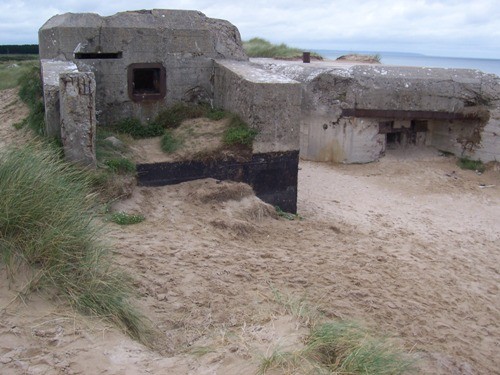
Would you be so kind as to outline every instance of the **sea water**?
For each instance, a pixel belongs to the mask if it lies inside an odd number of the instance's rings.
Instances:
[[[379,53],[373,52],[356,52],[348,51],[326,50],[315,50],[325,58],[330,59],[335,59],[343,55],[352,53],[369,54],[378,54],[381,58],[381,64],[390,65],[424,67],[455,68],[476,69],[488,73],[492,73],[500,76],[500,59],[462,58],[429,56],[417,54],[390,52],[383,52]]]

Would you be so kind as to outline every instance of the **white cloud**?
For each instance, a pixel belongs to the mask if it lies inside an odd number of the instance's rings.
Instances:
[[[271,2],[262,0],[246,1],[225,0],[216,2],[205,0],[180,0],[175,2],[163,0],[106,2],[102,1],[54,0],[50,2],[38,0],[28,1],[0,0],[0,43],[37,43],[37,29],[53,14],[68,12],[94,12],[106,15],[129,9],[155,8],[197,9],[212,17],[227,19],[238,27],[243,38],[258,36],[277,42],[283,42],[305,48],[342,49],[356,49],[382,51],[390,50],[461,56],[500,57],[500,7],[497,0],[401,0],[397,2],[390,0],[340,0],[334,1],[312,0],[308,2],[293,0],[279,0]]]

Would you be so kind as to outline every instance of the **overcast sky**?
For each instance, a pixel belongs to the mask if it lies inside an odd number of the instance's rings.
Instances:
[[[412,52],[438,56],[495,58],[500,59],[500,0],[308,0],[282,0],[272,1],[250,0],[243,1],[235,0],[210,1],[206,0],[179,0],[175,1],[149,0],[122,1],[102,0],[53,0],[49,1],[35,0],[0,0],[0,44],[26,44],[37,43],[37,31],[52,15],[70,12],[91,12],[107,15],[126,10],[161,8],[170,9],[193,9],[201,11],[210,17],[226,19],[238,27],[244,40],[258,36],[276,42],[282,42],[305,49],[357,50],[378,52],[387,51]]]

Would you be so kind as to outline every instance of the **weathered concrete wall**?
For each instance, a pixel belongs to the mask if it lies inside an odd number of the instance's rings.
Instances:
[[[372,119],[348,118],[341,118],[335,122],[330,121],[326,118],[319,119],[313,114],[307,122],[302,121],[301,132],[300,149],[302,158],[306,160],[329,162],[354,163],[365,163],[377,160],[385,149],[385,136],[378,134],[379,128],[378,122]]]
[[[402,67],[375,65],[338,64],[333,62],[315,62],[308,64],[267,59],[252,59],[252,61],[265,69],[301,82],[303,91],[301,130],[301,157],[307,159],[340,162],[368,162],[378,159],[381,151],[385,150],[385,135],[377,133],[377,122],[392,120],[429,120],[427,143],[438,148],[485,161],[500,160],[498,121],[500,86],[498,77],[475,70]],[[472,139],[474,144],[463,152],[463,145]],[[474,117],[463,122],[464,117]]]
[[[95,96],[96,85],[93,73],[88,73],[78,72],[76,73],[64,73],[60,74],[60,105],[61,127],[61,138],[66,159],[87,166],[96,167],[95,143],[96,129]]]
[[[208,18],[200,12],[175,10],[151,10],[119,13],[109,17],[102,17],[96,14],[66,14],[54,16],[42,26],[39,32],[40,55],[42,59],[73,61],[81,71],[91,71],[95,74],[97,86],[96,102],[98,122],[104,125],[120,119],[133,116],[145,121],[157,114],[160,109],[170,106],[181,100],[197,100],[200,96],[209,100],[212,96],[212,87],[213,59],[224,59],[247,60],[237,28],[226,21]],[[164,98],[139,102],[132,101],[128,94],[127,69],[132,63],[160,63],[166,70],[166,94]]]
[[[76,72],[78,69],[75,63],[64,61],[41,60],[41,69],[43,85],[43,92],[45,107],[45,131],[47,136],[50,137],[60,138],[60,118],[59,85],[59,74],[67,72]]]
[[[216,107],[220,107],[237,114],[254,129],[258,130],[258,134],[255,140],[253,149],[254,153],[262,153],[299,150],[299,127],[301,112],[301,92],[300,83],[285,77],[273,74],[246,62],[223,60],[218,60],[215,65],[214,84],[214,103]]]

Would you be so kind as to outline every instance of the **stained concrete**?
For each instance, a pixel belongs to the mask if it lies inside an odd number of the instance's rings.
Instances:
[[[428,121],[428,132],[425,143],[442,150],[484,161],[500,160],[500,135],[499,118],[500,78],[491,74],[486,74],[476,70],[405,67],[328,62],[313,62],[309,64],[293,61],[282,61],[270,59],[251,59],[252,63],[272,72],[301,82],[303,94],[301,118],[301,157],[310,160],[355,163],[371,162],[382,156],[386,148],[386,136],[378,132],[379,123],[391,120],[397,125],[398,117],[393,118],[370,116],[349,115],[349,113],[378,113],[396,116],[415,116],[411,119]],[[433,118],[446,116],[459,118],[450,120]],[[467,116],[467,122],[460,119]]]
[[[299,127],[301,115],[301,88],[299,82],[267,71],[245,62],[225,60],[217,60],[214,72],[214,103],[216,107],[223,108],[239,115],[245,122],[258,131],[253,147],[255,153],[290,151],[299,149]]]
[[[179,168],[193,178],[208,175],[245,181],[251,184],[262,199],[294,212],[296,208],[301,90],[299,82],[267,71],[249,63],[243,48],[238,30],[227,21],[211,19],[197,11],[157,10],[118,13],[109,17],[102,17],[96,14],[66,14],[54,16],[42,26],[39,33],[43,75],[45,83],[48,134],[62,137],[66,158],[89,165],[95,165],[95,125],[105,126],[122,119],[136,117],[144,123],[152,119],[162,110],[181,102],[195,103],[204,102],[240,115],[258,133],[254,142],[251,161],[215,161],[207,166],[200,162],[197,168],[174,164],[144,164],[139,166],[139,180],[151,178],[164,184],[179,180],[170,176]],[[60,78],[60,88],[52,83],[55,77]],[[66,73],[75,70],[79,73]]]
[[[74,72],[78,71],[77,65],[70,61],[41,60],[41,71],[43,79],[43,94],[45,106],[45,132],[48,137],[55,138],[60,138],[60,113],[59,90],[59,76],[61,73]]]
[[[60,74],[59,82],[60,86],[61,122],[61,136],[65,157],[70,161],[94,168],[96,164],[95,146],[96,148],[96,126],[95,101],[95,93],[96,87],[94,75],[90,72],[76,72]]]
[[[356,163],[372,162],[383,155],[390,141],[431,145],[439,149],[486,162],[500,159],[500,77],[474,70],[402,67],[353,63],[283,61],[268,59],[248,59],[243,50],[238,30],[227,21],[212,19],[197,11],[145,10],[119,13],[108,17],[91,14],[68,14],[53,16],[39,31],[48,133],[57,135],[59,124],[57,85],[52,82],[60,73],[75,70],[94,73],[96,82],[95,103],[97,121],[102,127],[124,118],[136,117],[145,122],[153,118],[158,112],[179,102],[206,102],[237,114],[258,132],[253,152],[263,154],[295,151],[299,149],[302,158],[311,160]],[[149,77],[145,86],[139,76],[144,73]]]
[[[118,13],[108,17],[102,17],[96,14],[86,13],[77,14],[69,13],[54,16],[43,25],[39,32],[40,56],[43,60],[66,61],[74,63],[80,71],[91,71],[95,74],[97,86],[96,99],[98,121],[102,125],[109,124],[119,119],[135,116],[144,122],[155,116],[160,110],[186,98],[212,97],[212,87],[213,59],[221,59],[248,60],[241,44],[240,34],[235,26],[226,21],[209,18],[197,11],[170,10],[147,10]],[[136,103],[128,96],[127,68],[134,63],[160,63],[166,70],[166,96],[160,100],[150,100]]]

